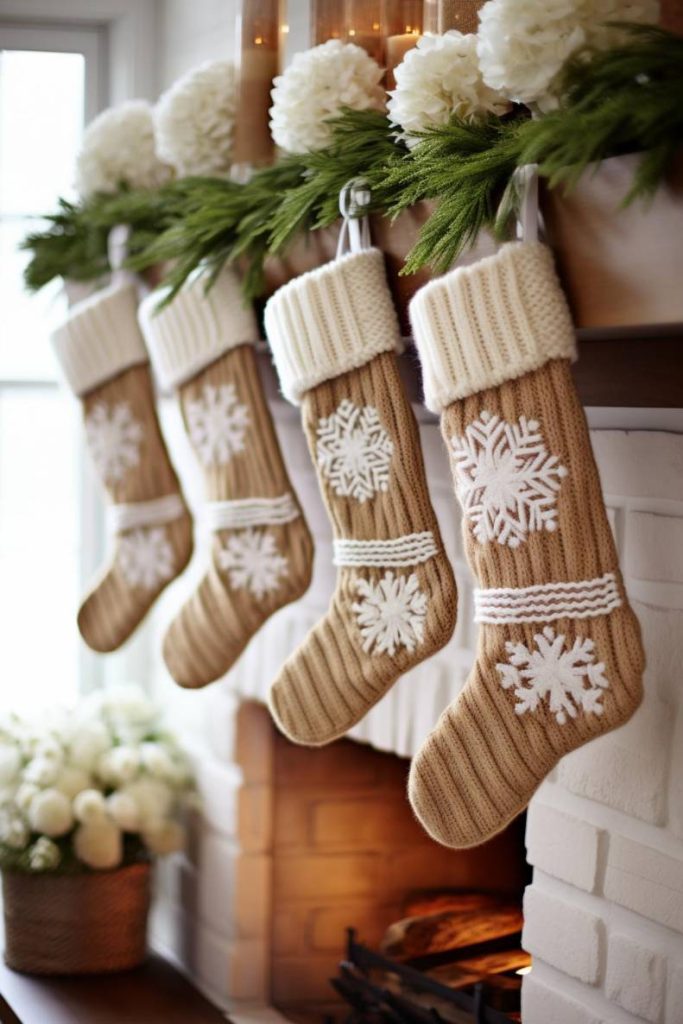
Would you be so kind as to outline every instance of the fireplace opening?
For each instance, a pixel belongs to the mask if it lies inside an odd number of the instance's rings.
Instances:
[[[373,1021],[487,1022],[518,1021],[521,980],[531,961],[521,947],[522,895],[531,873],[525,857],[523,816],[489,842],[473,850],[452,851],[434,842],[415,820],[405,794],[409,760],[345,739],[319,750],[295,746],[272,729],[273,836],[272,841],[272,929],[270,975],[271,1002],[290,1021],[303,1023]]]

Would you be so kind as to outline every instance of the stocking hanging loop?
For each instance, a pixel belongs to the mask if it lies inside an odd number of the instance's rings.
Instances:
[[[337,259],[347,253],[358,253],[371,247],[369,219],[362,211],[368,208],[371,200],[371,191],[365,178],[358,177],[350,180],[341,190],[339,197],[339,209],[343,219],[340,231],[337,249]]]

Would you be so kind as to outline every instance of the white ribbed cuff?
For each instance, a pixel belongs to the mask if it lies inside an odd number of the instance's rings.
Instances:
[[[425,403],[430,410],[438,412],[456,400],[519,377],[556,358],[576,359],[575,334],[566,300],[555,271],[552,252],[540,242],[505,244],[496,254],[468,267],[458,268],[422,288],[413,299],[410,306],[411,323],[422,366]]]
[[[265,306],[265,324],[283,394],[294,403],[298,403],[305,392],[325,381],[362,366],[379,354],[388,351],[400,351],[402,347],[400,328],[386,279],[383,256],[378,249],[370,249],[357,253],[351,253],[303,275],[280,288]]]
[[[176,388],[191,379],[226,352],[246,343],[255,343],[260,336],[252,306],[245,305],[238,277],[230,268],[224,267],[211,289],[206,292],[206,274],[195,274],[169,304],[161,309],[156,309],[165,296],[163,291],[154,292],[141,303],[139,310],[139,320],[159,382],[165,389]]]
[[[68,383],[75,394],[81,396],[132,366],[147,362],[148,357],[137,320],[137,291],[133,284],[114,284],[97,292],[72,307],[64,324],[53,332],[51,341]]]

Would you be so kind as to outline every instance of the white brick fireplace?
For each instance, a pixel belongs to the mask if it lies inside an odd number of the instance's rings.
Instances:
[[[683,434],[674,417],[668,421],[625,411],[610,413],[610,429],[593,429],[593,441],[629,592],[643,628],[648,662],[645,703],[628,725],[565,759],[533,800],[528,820],[527,847],[535,878],[526,893],[524,943],[535,959],[523,989],[524,1024],[633,1024],[640,1021],[674,1024],[683,1023],[683,703],[680,677],[683,664]],[[330,532],[295,411],[276,401],[278,428],[293,478],[317,541],[314,583],[305,599],[271,619],[230,677],[201,693],[176,694],[180,712],[202,720],[197,762],[205,812],[189,856],[166,866],[154,922],[154,937],[192,972],[206,991],[226,1005],[266,1005],[270,1002],[273,958],[272,744],[269,729],[253,732],[246,750],[236,714],[244,700],[261,701],[282,660],[324,611],[333,585]],[[425,416],[422,437],[432,496],[458,580],[460,599],[457,632],[448,647],[401,681],[352,733],[352,738],[407,757],[415,751],[445,705],[459,692],[472,661],[476,632],[472,622],[471,581],[462,556],[458,519],[446,457],[435,421]],[[636,421],[638,430],[612,429]],[[170,596],[166,618],[179,602]]]

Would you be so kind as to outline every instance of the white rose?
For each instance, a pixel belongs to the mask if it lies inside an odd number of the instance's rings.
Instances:
[[[45,871],[55,869],[59,864],[61,860],[61,853],[58,846],[48,838],[43,836],[38,839],[29,849],[28,854],[29,865],[32,871]]]
[[[60,761],[55,758],[40,757],[36,757],[27,764],[23,772],[23,779],[40,787],[52,786],[56,781],[60,773],[61,767]]]
[[[83,769],[70,765],[66,765],[61,771],[54,785],[54,788],[65,794],[68,798],[73,800],[80,791],[87,789],[91,786],[90,774]]]
[[[185,846],[186,836],[185,830],[181,824],[173,820],[165,820],[157,823],[142,832],[143,841],[152,854],[163,856],[182,850]]]
[[[78,726],[69,746],[69,761],[76,767],[89,771],[93,769],[100,756],[112,746],[112,737],[105,725],[101,722],[93,721]]]
[[[135,781],[124,787],[122,791],[133,799],[138,806],[140,818],[140,827],[145,828],[169,816],[172,809],[174,800],[173,793],[166,784],[156,779],[146,777]]]
[[[104,870],[116,868],[121,862],[123,853],[122,833],[118,827],[106,817],[95,821],[90,821],[79,826],[74,835],[74,848],[77,858],[83,863],[92,868]]]
[[[136,747],[123,745],[114,748],[103,754],[98,763],[98,773],[105,782],[117,786],[130,782],[138,775],[140,768],[140,754]]]
[[[137,802],[130,794],[122,791],[118,791],[109,795],[106,799],[106,806],[107,812],[114,822],[125,832],[138,832],[140,821],[140,814]]]
[[[73,824],[73,816],[70,801],[64,794],[54,789],[46,789],[38,793],[31,802],[28,815],[30,824],[33,831],[43,833],[49,837],[55,838],[66,834],[71,828]]]
[[[16,745],[2,742],[0,745],[0,785],[5,785],[14,782],[18,775],[21,764],[21,756],[19,748]]]
[[[73,810],[75,818],[82,823],[98,820],[106,816],[107,811],[105,799],[102,793],[98,790],[91,788],[82,791],[75,796],[73,803]]]

